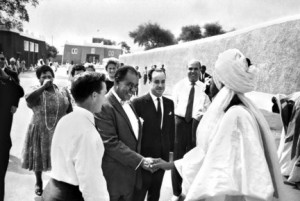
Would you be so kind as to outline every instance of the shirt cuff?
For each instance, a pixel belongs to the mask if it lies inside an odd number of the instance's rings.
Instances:
[[[142,163],[144,159],[142,159],[135,169],[136,170],[139,168]]]

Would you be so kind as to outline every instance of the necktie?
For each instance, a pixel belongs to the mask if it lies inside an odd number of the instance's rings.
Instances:
[[[191,88],[189,96],[188,101],[186,112],[185,117],[186,122],[188,123],[192,120],[193,104],[194,99],[195,89],[194,87],[195,83],[190,83],[192,84],[192,88]]]
[[[162,113],[160,101],[160,98],[157,98],[158,103],[157,110],[157,116],[159,124],[160,128],[161,127]]]

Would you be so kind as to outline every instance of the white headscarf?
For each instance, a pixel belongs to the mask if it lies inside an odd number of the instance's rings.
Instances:
[[[258,124],[260,131],[266,158],[270,171],[272,177],[275,197],[283,198],[282,185],[283,184],[279,167],[278,158],[276,154],[276,147],[274,137],[273,137],[268,124],[261,112],[254,104],[251,100],[244,96],[244,93],[254,90],[255,84],[255,77],[257,70],[255,66],[248,66],[245,56],[237,49],[229,49],[219,55],[215,65],[215,70],[213,75],[213,79],[219,91],[212,103],[203,117],[197,129],[197,146],[202,147],[204,151],[207,150],[208,141],[214,137],[218,129],[225,112],[225,111],[233,97],[236,94],[242,102],[254,116]]]
[[[255,81],[257,70],[256,66],[251,65],[249,68],[247,63],[246,58],[239,50],[235,49],[230,49],[220,54],[219,54],[218,58],[215,64],[215,69],[213,78],[216,84],[219,89],[221,89],[220,82],[224,84],[228,88],[238,93],[244,93],[249,92],[254,90],[255,86]]]

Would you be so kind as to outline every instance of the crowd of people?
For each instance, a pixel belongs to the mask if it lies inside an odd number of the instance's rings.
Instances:
[[[36,69],[36,76],[41,84],[25,95],[26,104],[34,113],[27,131],[22,158],[22,167],[34,171],[36,178],[35,193],[45,201],[94,201],[99,200],[122,201],[144,201],[147,196],[147,201],[159,201],[162,183],[166,169],[171,171],[173,195],[171,200],[236,201],[258,201],[285,200],[282,175],[286,177],[286,183],[300,189],[300,120],[299,110],[300,96],[298,92],[288,96],[279,95],[273,98],[273,111],[281,114],[283,129],[277,156],[275,142],[268,124],[261,112],[251,100],[243,94],[254,90],[257,69],[243,53],[236,49],[230,49],[219,54],[214,67],[212,76],[206,73],[206,68],[199,60],[191,59],[185,67],[187,75],[173,87],[172,99],[164,96],[167,79],[167,72],[164,66],[152,66],[150,70],[145,69],[142,77],[137,66],[121,65],[115,61],[108,61],[105,66],[107,75],[95,72],[94,68],[82,65],[75,65],[70,68],[70,85],[61,89],[54,84],[55,73],[50,66],[44,65]],[[18,75],[5,65],[4,55],[0,55],[0,84],[1,108],[1,122],[6,122],[0,126],[1,138],[7,141],[7,147],[1,147],[1,199],[4,199],[4,180],[11,146],[10,133],[13,115],[24,92],[19,83]],[[138,85],[141,78],[143,83],[149,85],[149,91],[144,95],[138,96]],[[43,171],[50,171],[51,178],[44,189],[42,176]],[[2,98],[6,92],[11,97]]]

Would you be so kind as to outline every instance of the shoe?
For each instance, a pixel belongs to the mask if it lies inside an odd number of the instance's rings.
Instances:
[[[180,201],[181,196],[177,196],[173,195],[170,201]]]
[[[41,196],[43,192],[43,186],[41,183],[40,185],[36,184],[35,187],[35,193],[37,196]]]
[[[295,184],[295,188],[296,190],[300,190],[300,182],[296,182]]]
[[[296,187],[296,184],[292,182],[286,181],[284,181],[284,184],[289,185],[295,187]]]

